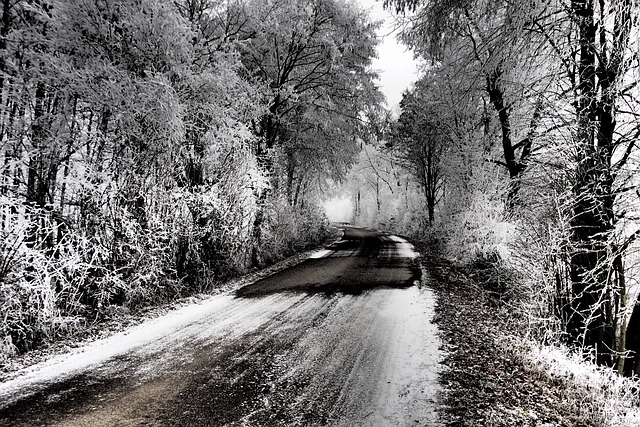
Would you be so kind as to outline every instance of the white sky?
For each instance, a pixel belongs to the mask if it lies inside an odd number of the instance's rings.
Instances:
[[[349,196],[340,195],[328,200],[323,205],[328,219],[332,222],[348,222],[352,220],[353,212],[353,205]]]
[[[380,89],[386,97],[388,106],[392,111],[396,110],[402,97],[402,92],[417,79],[418,62],[413,59],[413,55],[406,47],[396,40],[396,36],[392,33],[393,23],[393,16],[390,12],[383,9],[381,0],[354,0],[365,9],[370,11],[371,17],[375,20],[384,20],[385,22],[378,32],[378,36],[382,38],[382,42],[378,47],[378,58],[373,60],[373,69],[378,71],[380,75]]]

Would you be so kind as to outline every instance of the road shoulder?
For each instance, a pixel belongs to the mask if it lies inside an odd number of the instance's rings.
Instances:
[[[581,407],[579,398],[585,398],[575,386],[565,379],[551,376],[533,369],[526,364],[521,349],[510,345],[510,337],[518,335],[518,326],[508,308],[479,287],[470,276],[473,272],[460,270],[441,256],[423,253],[423,264],[426,276],[423,281],[436,292],[438,303],[435,317],[443,342],[443,368],[439,377],[443,390],[440,418],[443,426],[590,426],[594,425]]]

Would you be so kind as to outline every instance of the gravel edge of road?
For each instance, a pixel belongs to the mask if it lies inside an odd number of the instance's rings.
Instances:
[[[513,313],[479,286],[472,278],[473,271],[458,268],[442,256],[424,250],[422,258],[425,285],[434,290],[437,296],[435,321],[439,328],[443,345],[443,368],[440,374],[440,381],[443,388],[441,399],[440,419],[443,426],[495,426],[566,427],[599,426],[603,424],[591,420],[587,410],[582,406],[589,396],[566,378],[552,377],[546,373],[534,370],[525,361],[524,350],[511,345],[510,337],[519,335],[517,323],[513,321]]]
[[[320,249],[328,246],[341,238],[342,232],[333,226],[335,230],[325,243],[314,248],[298,253],[266,267],[226,281],[210,291],[181,298],[156,306],[152,306],[136,311],[121,310],[115,311],[111,319],[88,325],[84,328],[66,337],[48,343],[24,353],[16,355],[7,362],[0,365],[0,383],[12,379],[21,370],[37,364],[55,356],[66,353],[75,348],[79,348],[97,340],[104,339],[149,320],[157,318],[179,308],[199,302],[216,295],[231,293],[242,287],[285,269],[303,262]]]

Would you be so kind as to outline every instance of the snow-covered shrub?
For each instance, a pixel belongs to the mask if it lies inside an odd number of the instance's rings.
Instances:
[[[232,130],[228,141],[212,140],[205,164],[207,173],[211,178],[212,183],[182,197],[184,207],[182,215],[188,217],[173,226],[181,230],[178,255],[181,259],[178,263],[178,277],[201,290],[209,288],[217,281],[246,271],[250,265],[251,245],[251,235],[257,208],[257,191],[268,184],[257,166],[256,161],[248,147],[236,147],[233,141],[250,139],[245,130]]]
[[[188,273],[213,279],[218,279],[231,276],[245,270],[247,266],[247,259],[249,232],[248,218],[244,218],[241,210],[233,212],[234,207],[224,200],[224,197],[214,191],[210,191],[206,193],[194,195],[189,199],[189,209],[192,215],[193,227],[191,236],[185,236],[191,246],[191,267],[197,270]],[[204,278],[193,277],[196,281]]]
[[[328,238],[328,220],[317,206],[300,208],[289,205],[285,200],[271,200],[268,206],[261,233],[262,241],[259,248],[259,260],[262,265],[267,265],[275,262],[298,251],[320,244]]]
[[[544,343],[554,343],[560,341],[561,327],[565,306],[568,302],[568,293],[571,286],[569,282],[569,239],[570,227],[567,219],[562,213],[562,203],[560,197],[547,197],[535,204],[530,202],[520,217],[517,232],[517,236],[512,245],[511,267],[520,273],[521,279],[518,284],[523,297],[521,301],[522,307],[520,312],[529,325],[528,333]]]
[[[11,357],[15,355],[17,350],[13,343],[12,337],[8,335],[3,336],[5,337],[0,337],[0,364],[6,363]]]
[[[571,393],[566,396],[567,404],[574,404],[579,405],[580,412],[595,425],[611,427],[629,427],[639,425],[640,421],[639,397],[637,391],[637,379],[626,378],[616,374],[614,370],[586,362],[582,355],[563,345],[544,345],[539,342],[520,337],[510,337],[505,339],[500,343],[506,353],[516,353],[518,357],[522,358],[527,369],[532,373],[567,382],[573,386],[566,390],[574,390],[575,394]]]
[[[121,281],[119,284],[112,280],[108,288],[116,291],[111,301],[119,305],[133,306],[146,305],[169,299],[180,293],[180,283],[176,279],[174,257],[175,247],[171,240],[172,229],[169,224],[164,224],[158,221],[150,221],[144,228],[131,217],[123,216],[125,236],[119,243],[117,251],[120,257],[118,264],[123,263],[122,267],[113,270]]]
[[[57,334],[65,318],[72,316],[63,306],[68,295],[64,295],[64,290],[73,287],[74,269],[83,268],[76,251],[70,243],[71,239],[64,236],[69,232],[64,224],[53,213],[42,210],[26,209],[22,212],[14,211],[16,213],[11,229],[0,232],[0,264],[2,264],[2,273],[0,277],[0,336],[3,340],[2,351],[24,350]]]
[[[507,260],[510,256],[510,246],[515,234],[515,225],[505,220],[503,200],[481,191],[475,191],[470,197],[468,206],[463,210],[452,215],[443,225],[443,233],[446,240],[445,247],[447,254],[462,263],[469,263],[477,259],[498,260]]]
[[[0,335],[4,340],[3,351],[11,351],[14,347],[19,350],[24,350],[52,335],[53,331],[54,319],[57,315],[55,295],[52,286],[52,277],[49,273],[45,260],[41,253],[22,246],[16,255],[18,259],[14,269],[0,283]],[[28,270],[21,269],[22,265],[29,266]]]

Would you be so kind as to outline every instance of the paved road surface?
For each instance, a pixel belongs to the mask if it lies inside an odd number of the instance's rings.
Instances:
[[[419,286],[419,270],[412,247],[400,238],[369,230],[346,228],[343,240],[301,264],[238,290],[236,295],[215,296],[203,302],[180,309],[115,336],[25,370],[16,378],[0,384],[0,426],[301,426],[436,426],[435,403],[437,397],[438,341],[432,320],[434,301],[430,291]]]

